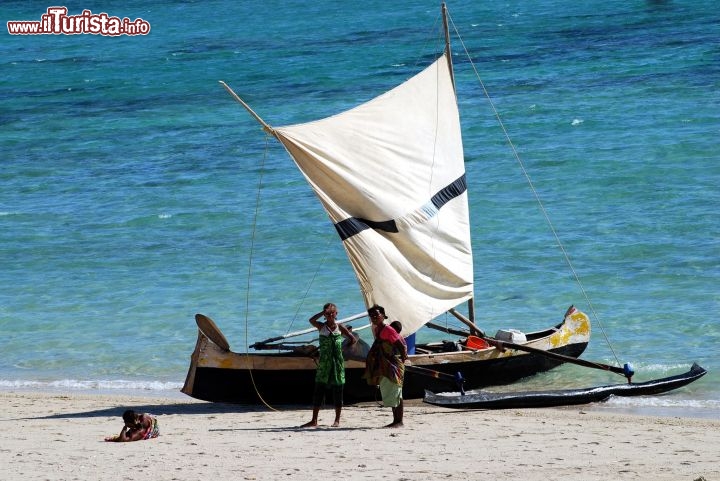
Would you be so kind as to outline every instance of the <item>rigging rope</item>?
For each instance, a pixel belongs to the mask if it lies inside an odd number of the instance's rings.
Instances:
[[[249,254],[245,306],[245,354],[249,361],[250,356],[248,343],[249,335],[249,325],[250,297],[253,259],[255,239],[260,208],[261,193],[263,185],[263,175],[265,162],[268,156],[270,133],[265,136],[265,147],[260,168],[252,226],[251,231],[251,240]],[[314,274],[309,283],[286,333],[287,334],[295,321],[313,283],[325,262],[327,254],[324,254]],[[253,387],[257,396],[264,405],[271,410],[278,411],[267,403],[262,396],[255,382],[252,367],[248,370]],[[329,245],[331,238],[329,237],[326,245]],[[326,253],[328,249],[322,250]]]
[[[266,135],[264,154],[261,161],[256,197],[254,214],[251,232],[251,240],[249,252],[248,268],[245,305],[245,354],[250,366],[250,356],[248,342],[249,334],[250,288],[252,273],[252,265],[254,250],[255,238],[260,202],[265,161],[267,159],[269,144],[269,135]],[[267,403],[262,396],[255,382],[252,368],[248,368],[248,372],[255,392],[262,403],[271,410],[278,411]]]
[[[502,130],[515,158],[519,165],[546,221],[565,260],[570,269],[575,280],[580,289],[582,294],[588,305],[593,317],[596,321],[610,350],[618,365],[621,364],[616,353],[611,344],[603,326],[576,271],[564,246],[525,167],[503,122],[501,117],[494,104],[484,84],[463,40],[448,13],[448,17],[455,33],[460,42],[472,68]]]
[[[288,327],[284,335],[286,335],[290,332],[295,321],[299,317],[299,312],[303,305],[305,300],[308,296],[310,289],[324,264],[327,257],[328,248],[331,242],[334,238],[329,236],[327,240],[325,249],[322,249],[324,253],[321,260],[318,264],[318,266],[310,281],[307,286],[305,293],[302,298]]]

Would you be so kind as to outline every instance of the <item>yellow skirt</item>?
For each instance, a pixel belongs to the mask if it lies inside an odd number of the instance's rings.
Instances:
[[[402,387],[383,376],[380,379],[379,385],[382,399],[384,407],[398,407],[402,398]]]

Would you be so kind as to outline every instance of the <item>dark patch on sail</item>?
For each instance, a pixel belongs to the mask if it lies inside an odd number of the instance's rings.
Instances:
[[[438,210],[444,205],[451,200],[465,192],[467,190],[466,177],[464,173],[463,175],[453,182],[439,191],[439,192],[432,197],[431,202]]]
[[[335,224],[336,229],[342,241],[359,233],[364,230],[371,228],[377,230],[381,230],[386,232],[397,233],[398,231],[396,224],[394,220],[383,221],[377,222],[359,218],[349,218]]]
[[[398,230],[395,220],[379,221],[373,221],[365,219],[352,217],[335,224],[335,227],[340,237],[343,241],[369,228],[397,234]],[[438,210],[448,202],[463,193],[467,190],[466,177],[464,173],[463,175],[439,191],[431,198],[431,202],[435,207]]]

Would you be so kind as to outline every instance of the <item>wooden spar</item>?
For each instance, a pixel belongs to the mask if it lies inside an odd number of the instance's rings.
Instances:
[[[257,348],[269,343],[293,337],[301,336],[302,335],[312,333],[318,330],[314,327],[307,329],[290,333],[284,335],[271,338],[267,339],[263,341],[259,341],[250,346],[252,348]],[[367,312],[362,312],[337,321],[335,322],[338,324],[344,324],[361,318],[367,316]]]
[[[500,341],[495,339],[485,338],[485,339],[494,344],[500,349],[507,348],[518,350],[530,353],[534,353],[565,362],[576,364],[581,366],[603,370],[623,375],[630,381],[632,373],[626,372],[624,368],[618,367],[596,362],[588,361],[534,348],[527,346],[504,341]]]
[[[445,37],[445,50],[447,62],[448,62],[449,72],[454,92],[455,90],[455,84],[451,50],[449,29],[448,25],[448,21],[447,8],[445,3],[443,2],[441,7],[443,20],[443,25]]]
[[[480,337],[484,339],[494,346],[499,349],[507,348],[526,352],[540,355],[565,362],[576,364],[581,366],[603,370],[623,375],[630,381],[632,373],[623,368],[596,362],[584,360],[524,345],[505,341],[501,341],[487,336],[471,321],[461,314],[453,309],[447,311],[471,328],[471,332],[475,332]]]
[[[447,311],[470,328],[472,333],[476,334],[480,337],[485,338],[485,334],[475,323],[458,312],[454,308]]]
[[[453,375],[434,370],[419,366],[409,365],[405,365],[405,370],[426,376],[447,381],[454,383],[457,382],[457,378]]]
[[[273,135],[275,135],[274,129],[262,119],[259,115],[255,113],[253,109],[236,94],[224,81],[219,81],[219,82],[233,98],[243,106],[263,127],[265,131]]]
[[[462,396],[465,395],[463,383],[464,381],[460,372],[457,376],[456,376],[423,367],[410,365],[405,365],[406,372],[411,372],[419,375],[437,379],[447,382],[458,388]]]

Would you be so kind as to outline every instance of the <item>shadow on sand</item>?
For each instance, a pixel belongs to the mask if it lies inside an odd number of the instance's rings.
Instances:
[[[155,415],[199,415],[233,413],[264,412],[271,411],[265,406],[219,403],[179,403],[147,404],[126,404],[119,406],[93,410],[54,414],[50,415],[25,417],[20,419],[70,419],[121,416],[126,409],[131,409],[138,412],[146,412]],[[283,406],[283,411],[307,410],[307,406]]]

